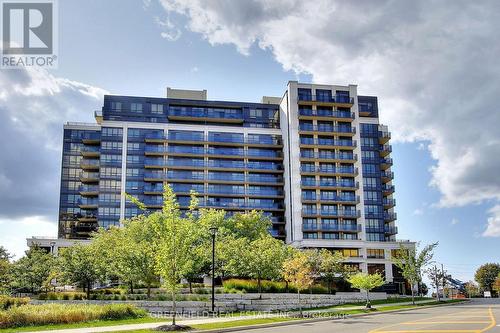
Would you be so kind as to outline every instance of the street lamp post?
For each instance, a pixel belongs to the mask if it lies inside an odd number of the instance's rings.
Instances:
[[[216,234],[218,230],[216,227],[211,227],[210,230],[212,237],[212,288],[211,293],[212,291],[211,306],[211,310],[213,314],[215,310],[215,246]]]

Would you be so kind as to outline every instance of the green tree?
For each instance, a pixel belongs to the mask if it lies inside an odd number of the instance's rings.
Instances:
[[[320,276],[326,281],[328,288],[328,292],[331,293],[332,291],[332,284],[336,281],[342,279],[346,279],[355,272],[351,266],[344,264],[347,259],[341,252],[337,251],[332,252],[332,251],[325,249],[321,249],[320,254],[321,260],[319,268]]]
[[[155,212],[145,217],[151,224],[155,234],[155,244],[156,248],[155,263],[156,269],[162,279],[165,286],[172,294],[173,308],[172,325],[176,326],[176,301],[180,280],[185,277],[190,268],[192,257],[192,252],[196,244],[196,227],[191,218],[186,218],[181,216],[181,212],[174,193],[170,186],[165,185],[163,196],[163,205],[161,211]]]
[[[422,273],[425,267],[432,262],[434,248],[435,249],[439,243],[434,243],[426,246],[419,252],[417,248],[406,248],[400,245],[400,248],[392,258],[393,263],[400,269],[403,276],[410,284],[412,299],[412,303],[415,304],[414,295],[414,286],[421,282],[422,278]]]
[[[473,281],[469,281],[464,284],[464,288],[468,298],[476,297],[479,296],[480,290],[479,291],[479,286]]]
[[[106,269],[105,264],[102,260],[102,253],[99,252],[99,248],[92,244],[83,244],[79,243],[67,248],[59,250],[59,265],[62,278],[65,282],[82,286],[86,291],[87,299],[89,299],[92,286],[97,281],[106,279]]]
[[[267,234],[267,235],[246,244],[242,252],[242,256],[237,259],[242,265],[240,272],[242,276],[246,276],[257,280],[258,292],[260,295],[262,291],[261,281],[264,279],[273,280],[281,278],[281,269],[284,259],[284,243]]]
[[[44,286],[45,281],[48,279],[51,273],[55,268],[55,258],[41,249],[37,246],[34,246],[26,251],[24,256],[13,263],[13,283],[16,288],[29,290],[33,293],[39,293]]]
[[[302,251],[296,251],[291,258],[286,259],[283,264],[282,274],[285,281],[286,281],[297,288],[298,303],[300,316],[302,316],[302,309],[300,295],[301,290],[308,289],[313,285],[314,281],[314,271],[311,262],[306,253]]]
[[[496,294],[500,294],[500,273],[499,273],[493,285],[493,289],[498,293]]]
[[[385,283],[384,279],[380,273],[371,274],[361,273],[357,273],[352,275],[348,278],[348,281],[351,285],[354,288],[366,291],[366,308],[371,308],[370,300],[369,295],[369,291],[373,289],[381,286]]]
[[[474,278],[479,284],[480,288],[484,291],[490,291],[494,292],[493,285],[497,277],[500,272],[500,264],[496,263],[488,263],[479,267],[475,274]]]
[[[11,286],[13,279],[13,274],[12,270],[13,270],[12,264],[10,260],[13,256],[2,246],[0,246],[0,294],[4,294],[10,292]]]
[[[104,265],[107,269],[108,276],[116,275],[119,279],[129,285],[131,294],[133,292],[134,284],[138,282],[144,283],[147,288],[147,297],[150,298],[151,290],[151,285],[158,280],[155,268],[155,254],[154,241],[155,237],[154,232],[145,215],[140,215],[123,221],[124,226],[121,228],[113,227],[107,230],[101,228],[93,237],[93,245],[102,255]]]

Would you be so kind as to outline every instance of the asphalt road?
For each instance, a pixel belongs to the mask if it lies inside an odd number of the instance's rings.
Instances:
[[[271,328],[254,329],[247,331],[253,333],[300,333],[304,332],[325,333],[347,332],[352,333],[468,333],[500,333],[500,299],[478,299],[465,304],[412,310],[406,312],[382,314],[362,317],[353,317],[340,320],[284,326]]]

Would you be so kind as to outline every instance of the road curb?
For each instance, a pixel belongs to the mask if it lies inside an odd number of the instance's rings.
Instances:
[[[345,318],[325,317],[323,318],[317,318],[301,320],[293,320],[282,322],[271,323],[263,324],[259,324],[244,326],[226,328],[203,330],[194,330],[191,332],[210,333],[216,333],[235,332],[239,331],[248,330],[286,326],[309,323],[321,322],[326,321],[331,321],[342,320]],[[364,316],[380,315],[389,313],[406,312],[417,309],[421,309],[437,307],[458,305],[469,302],[469,300],[464,300],[464,301],[446,304],[442,304],[426,305],[416,308],[402,309],[390,310],[382,312],[364,313],[347,315],[346,319],[347,318],[366,317]]]

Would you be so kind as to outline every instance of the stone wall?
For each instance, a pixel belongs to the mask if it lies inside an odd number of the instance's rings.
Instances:
[[[216,311],[221,312],[248,311],[275,311],[277,310],[286,311],[298,308],[298,301],[297,294],[290,294],[278,293],[276,294],[262,294],[261,298],[259,294],[216,294],[216,301],[215,303]],[[335,295],[313,294],[301,294],[301,306],[304,308],[312,308],[336,305],[350,302],[365,301],[365,293],[353,292],[339,292]],[[110,301],[95,300],[83,301],[65,301],[61,300],[55,301],[45,301],[33,300],[32,304],[41,304],[49,302],[79,304],[83,303],[92,304],[123,304],[121,303],[133,304],[150,312],[163,312],[167,313],[172,311],[172,301]],[[177,301],[177,312],[182,313],[202,313],[211,310],[211,301]],[[374,292],[370,294],[370,299],[374,300],[379,299],[387,299],[387,293],[382,293]]]

